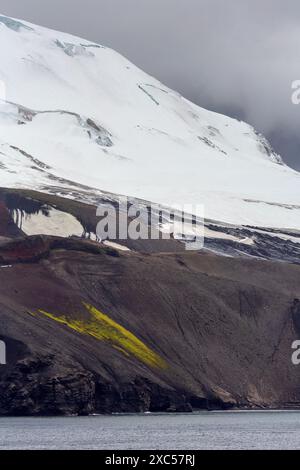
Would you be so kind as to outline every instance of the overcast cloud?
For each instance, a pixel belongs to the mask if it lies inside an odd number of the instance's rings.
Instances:
[[[13,16],[56,29],[72,33],[114,48],[142,68],[199,105],[246,120],[268,136],[276,150],[283,155],[286,162],[300,170],[300,107],[291,103],[291,82],[300,78],[300,0],[48,0],[0,0],[0,10],[2,14]]]

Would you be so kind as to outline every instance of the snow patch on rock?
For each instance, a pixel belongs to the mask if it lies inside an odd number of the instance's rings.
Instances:
[[[84,230],[82,226],[76,218],[70,214],[57,210],[54,208],[49,208],[48,211],[40,211],[35,214],[26,214],[22,221],[22,231],[27,235],[50,235],[64,237],[75,236],[82,237]],[[17,215],[15,212],[14,217],[15,224],[17,221]]]

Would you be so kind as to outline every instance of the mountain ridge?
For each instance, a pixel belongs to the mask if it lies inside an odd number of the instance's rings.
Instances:
[[[116,52],[85,40],[0,15],[0,78],[5,84],[7,94],[0,103],[0,306],[1,341],[7,346],[7,364],[0,367],[0,415],[82,415],[118,412],[185,412],[200,409],[300,409],[299,373],[292,361],[292,345],[300,333],[300,174],[286,166],[264,137],[247,124],[200,108],[140,70]],[[97,207],[113,206],[119,216],[119,194],[128,195],[128,204],[140,210],[155,202],[156,214],[174,203],[205,205],[204,246],[201,251],[186,251],[187,235],[175,227],[169,240],[161,240],[162,231],[172,223],[168,210],[154,228],[157,239],[142,240],[121,239],[101,241],[95,229],[99,221]],[[149,219],[145,216],[140,224],[149,231]]]
[[[0,49],[0,78],[6,85],[6,100],[0,103],[0,171],[2,186],[72,193],[72,182],[102,191],[125,195],[171,206],[180,203],[204,204],[207,218],[234,224],[296,229],[300,226],[300,174],[286,166],[264,138],[247,124],[200,108],[152,77],[146,74],[113,50],[70,35],[2,16],[0,20],[0,40],[8,46]],[[31,165],[34,161],[46,166]]]

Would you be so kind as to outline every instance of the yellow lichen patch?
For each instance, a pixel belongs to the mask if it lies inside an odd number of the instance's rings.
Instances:
[[[101,312],[91,305],[84,303],[84,305],[91,315],[90,319],[85,321],[73,319],[65,316],[57,316],[43,310],[39,310],[39,312],[48,318],[66,326],[79,333],[91,336],[99,340],[109,342],[116,349],[128,356],[132,355],[148,366],[159,368],[166,368],[166,363],[160,356],[148,347],[132,333],[106,315]]]

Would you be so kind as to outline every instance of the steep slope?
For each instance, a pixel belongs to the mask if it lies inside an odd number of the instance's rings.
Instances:
[[[199,108],[143,72],[112,50],[85,40],[0,15],[0,92],[3,96],[0,104],[0,337],[7,345],[7,364],[0,367],[0,414],[78,414],[120,411],[189,411],[196,408],[273,407],[300,408],[298,368],[291,362],[292,342],[299,339],[300,291],[300,175],[286,166],[264,138],[246,124]],[[204,226],[205,246],[201,253],[186,253],[180,240],[116,240],[117,244],[106,246],[94,241],[97,222],[96,205],[116,201],[118,194],[127,194],[140,206],[152,201],[171,206],[177,203],[204,204],[206,219]],[[207,250],[225,255],[217,256]]]
[[[89,241],[41,237],[12,241],[0,247],[0,311],[1,339],[7,343],[7,366],[0,366],[0,414],[18,415],[88,413],[122,411],[187,411],[198,408],[299,408],[299,368],[291,362],[292,342],[299,338],[300,292],[300,266],[269,261],[245,260],[192,253],[148,255],[116,252]]]
[[[95,204],[88,204],[64,197],[35,191],[22,189],[0,188],[0,208],[1,212],[0,227],[0,236],[11,237],[42,234],[52,236],[73,237],[86,239],[97,240],[96,228],[100,219],[97,215],[97,209]],[[243,227],[214,222],[206,220],[203,227],[204,241],[202,251],[208,251],[232,257],[248,257],[277,260],[300,264],[300,231],[268,229],[262,229],[255,227]],[[158,224],[155,239],[125,239],[117,237],[112,240],[105,240],[104,244],[126,251],[130,250],[145,253],[161,252],[165,253],[186,251],[186,239],[178,232],[174,232],[174,236],[169,239],[162,239],[162,230],[165,224]],[[107,203],[111,203],[111,196],[103,195],[97,201],[98,207],[102,205],[104,210]],[[144,217],[143,224],[143,230],[150,230],[149,223]],[[144,204],[142,200],[137,204]],[[127,223],[131,222],[129,217]]]
[[[90,199],[90,195],[101,196],[101,191],[127,195],[172,206],[177,203],[204,204],[207,218],[237,224],[296,229],[300,228],[300,174],[286,166],[264,138],[249,125],[200,108],[140,70],[120,55],[110,49],[70,35],[50,30],[21,21],[0,16],[0,79],[5,84],[2,88],[3,99],[0,104],[0,177],[2,186],[35,189],[62,194],[82,200]]]

